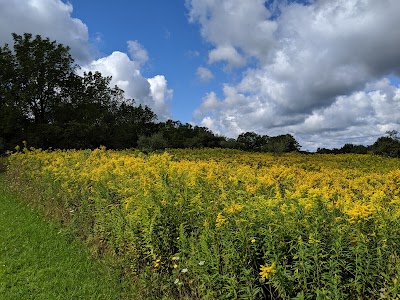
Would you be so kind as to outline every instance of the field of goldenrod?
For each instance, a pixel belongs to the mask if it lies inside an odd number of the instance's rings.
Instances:
[[[175,150],[147,155],[140,152],[97,150],[45,152],[38,150],[18,152],[9,157],[8,179],[11,186],[29,196],[33,205],[74,229],[97,253],[111,256],[127,276],[142,286],[143,297],[162,299],[162,294],[172,298],[205,299],[394,299],[400,295],[400,160],[367,155],[309,155],[291,154],[279,156],[227,150]]]

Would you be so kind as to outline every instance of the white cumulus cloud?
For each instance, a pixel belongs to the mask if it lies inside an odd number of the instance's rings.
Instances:
[[[246,64],[246,62],[245,58],[241,55],[239,53],[234,47],[230,46],[219,46],[209,52],[209,57],[208,61],[210,64],[221,61],[226,61],[227,65],[224,69],[228,70],[232,69],[236,67],[240,67]]]
[[[163,75],[158,75],[152,78],[145,78],[141,73],[140,66],[143,61],[141,56],[139,60],[131,60],[127,53],[116,51],[110,55],[91,62],[81,68],[81,72],[97,71],[101,72],[103,76],[112,76],[111,85],[116,85],[125,91],[125,95],[127,98],[134,99],[136,103],[149,106],[157,115],[159,120],[164,120],[170,117],[169,112],[169,107],[166,101],[172,97],[173,91],[168,88],[166,79]],[[139,52],[145,50],[140,46]],[[134,57],[135,57],[134,53],[130,53]],[[129,49],[132,52],[132,48]]]
[[[214,76],[212,72],[208,69],[204,67],[199,67],[196,72],[197,75],[200,80],[205,82],[208,81],[209,81],[214,78]]]
[[[151,101],[149,104],[157,114],[160,120],[165,120],[170,117],[168,110],[168,106],[165,101],[173,97],[173,89],[168,89],[167,82],[166,78],[162,75],[156,75],[155,77],[147,79],[150,85],[150,97]]]
[[[208,0],[187,0],[190,22],[199,22],[202,37],[214,47],[208,54],[208,63],[226,61],[225,70],[246,64],[239,82],[227,82],[222,86],[223,97],[218,100],[219,106],[210,107],[208,97],[203,98],[203,103],[193,114],[199,124],[205,120],[219,132],[231,136],[246,131],[256,131],[263,134],[276,134],[291,133],[300,139],[305,148],[313,149],[322,144],[339,147],[345,142],[369,143],[384,133],[387,128],[399,129],[399,89],[384,78],[394,75],[400,76],[400,31],[397,26],[400,13],[400,0],[344,0],[330,1],[326,0],[302,1],[273,1],[251,0],[247,1],[233,0],[216,1]]]
[[[70,3],[65,3],[60,0],[0,0],[0,40],[1,44],[7,43],[11,45],[13,44],[11,33],[16,33],[21,35],[24,33],[30,33],[47,37],[58,42],[71,47],[71,53],[76,60],[80,63],[87,63],[90,59],[90,49],[88,41],[88,28],[81,20],[72,17],[73,8]]]
[[[136,40],[134,41],[128,41],[128,52],[130,55],[131,59],[137,62],[139,67],[140,67],[146,63],[148,61],[149,57],[147,52],[145,48]]]
[[[240,67],[245,61],[247,55],[255,56],[261,59],[265,58],[273,48],[274,42],[273,34],[276,29],[276,23],[267,19],[271,16],[270,11],[266,8],[263,0],[226,0],[222,1],[202,0],[187,0],[186,5],[189,10],[189,21],[193,23],[199,23],[201,26],[201,33],[203,37],[216,47],[209,54],[209,62],[211,63],[222,60],[227,62],[230,67]],[[239,49],[244,54],[239,53]]]

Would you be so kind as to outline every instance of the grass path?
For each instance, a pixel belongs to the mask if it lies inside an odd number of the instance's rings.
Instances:
[[[117,281],[118,275],[99,262],[91,259],[86,249],[78,241],[71,241],[68,235],[55,226],[45,221],[34,211],[19,201],[17,197],[6,190],[4,176],[0,172],[0,300],[37,299],[123,299],[123,285]]]

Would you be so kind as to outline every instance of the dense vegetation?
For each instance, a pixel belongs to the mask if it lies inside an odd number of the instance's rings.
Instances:
[[[109,85],[111,78],[103,76],[99,73],[86,73],[81,76],[77,75],[76,71],[78,67],[69,53],[69,48],[38,36],[32,40],[32,35],[28,34],[21,36],[14,34],[14,46],[12,51],[6,44],[0,51],[0,149],[11,149],[25,140],[32,146],[44,148],[92,148],[102,144],[114,148],[135,147],[139,135],[150,134],[154,127],[155,114],[147,107],[135,106],[132,100],[124,99],[123,92],[117,87],[111,88]]]
[[[100,255],[113,258],[115,263],[140,291],[136,297],[143,299],[395,299],[400,293],[400,195],[399,184],[400,173],[398,159],[369,155],[314,155],[288,154],[280,156],[231,150],[170,150],[166,153],[148,155],[137,151],[114,151],[101,149],[78,151],[42,151],[26,149],[9,157],[8,179],[11,187],[22,193],[26,193],[32,205],[70,228]]]
[[[290,133],[273,137],[252,132],[241,133],[235,140],[216,135],[207,128],[171,120],[159,122],[155,113],[148,107],[136,104],[133,99],[125,99],[123,91],[116,86],[110,87],[111,77],[103,77],[99,72],[77,75],[79,67],[69,53],[69,48],[48,39],[28,34],[21,35],[13,34],[14,42],[12,49],[7,44],[0,48],[0,154],[13,149],[17,145],[22,145],[22,141],[27,141],[30,146],[45,149],[93,149],[102,145],[112,149],[139,148],[143,150],[153,150],[169,148],[196,148],[211,147],[230,148],[253,151],[282,153],[286,152],[299,151],[300,145]],[[346,145],[341,149],[318,149],[322,153],[363,153],[367,152],[400,157],[400,142],[395,134],[378,139],[376,143],[370,147]]]

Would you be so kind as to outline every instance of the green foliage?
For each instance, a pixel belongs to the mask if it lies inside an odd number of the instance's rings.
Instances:
[[[376,154],[385,156],[394,157],[400,157],[400,140],[397,139],[389,136],[390,137],[380,137],[371,147],[372,152]]]
[[[167,142],[169,148],[198,148],[207,147],[211,148],[220,146],[220,142],[223,138],[214,135],[211,131],[204,127],[194,126],[188,123],[184,124],[178,121],[168,120],[168,121],[160,123],[158,127],[158,133],[159,131]]]
[[[292,135],[288,134],[284,134],[286,135],[281,135],[274,137],[270,137],[267,144],[261,147],[263,148],[261,148],[264,152],[281,153],[290,152],[294,152],[299,151],[301,146],[299,144]]]
[[[269,137],[267,136],[261,136],[253,132],[247,132],[239,135],[236,141],[239,149],[243,150],[252,151],[260,151],[262,147],[266,147],[265,146],[269,141]]]
[[[73,75],[76,66],[73,66],[73,60],[69,53],[69,48],[48,39],[42,39],[39,35],[32,39],[32,35],[27,33],[22,36],[13,33],[14,42],[13,53],[6,44],[0,51],[2,57],[1,62],[1,66],[0,81],[2,81],[2,88],[1,92],[4,103],[8,108],[12,108],[22,114],[27,120],[37,124],[44,124],[52,121],[52,113],[62,101],[62,96],[65,92],[67,88],[69,78]]]
[[[12,149],[24,140],[28,141],[31,146],[43,148],[94,148],[103,145],[114,148],[124,148],[135,147],[139,135],[152,133],[155,127],[154,122],[157,116],[147,107],[135,106],[133,101],[125,99],[123,91],[117,87],[110,88],[111,77],[104,77],[98,72],[91,72],[78,76],[76,72],[78,68],[69,52],[69,48],[48,39],[43,39],[37,35],[34,39],[30,33],[22,36],[13,33],[14,42],[13,51],[6,45],[0,49],[0,153]]]
[[[150,136],[145,136],[143,135],[139,136],[138,143],[137,147],[143,151],[153,151],[167,148],[168,147],[168,143],[166,139],[164,137],[161,132],[157,132]]]
[[[242,150],[249,151],[254,151],[267,152],[279,154],[289,152],[295,152],[299,151],[301,147],[292,135],[288,134],[271,137],[266,135],[262,136],[257,134],[253,132],[247,132],[239,135],[236,140],[236,144],[234,147]]]

